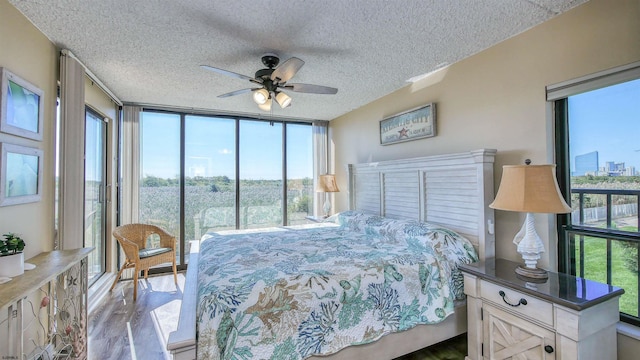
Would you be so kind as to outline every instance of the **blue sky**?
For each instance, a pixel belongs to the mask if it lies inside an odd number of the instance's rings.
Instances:
[[[187,176],[225,176],[235,179],[235,121],[230,119],[194,116],[186,116],[186,158],[185,171]],[[240,121],[240,179],[282,179],[282,123],[274,123],[273,127],[267,121]],[[164,178],[174,178],[179,174],[180,160],[179,144],[180,138],[180,116],[176,114],[144,112],[142,123],[142,175],[152,175]],[[288,179],[312,177],[312,147],[311,126],[304,124],[290,124],[287,129],[288,145]]]
[[[569,97],[569,116],[570,150],[571,162],[573,163],[576,156],[598,150],[600,168],[608,161],[625,162],[626,167],[635,166],[636,171],[640,171],[640,79]]]

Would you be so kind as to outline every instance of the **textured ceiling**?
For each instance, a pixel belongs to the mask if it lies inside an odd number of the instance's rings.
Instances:
[[[249,93],[227,98],[216,98],[221,94],[253,86],[247,81],[228,77],[201,69],[199,65],[204,64],[251,76],[263,66],[260,59],[262,54],[269,52],[278,54],[282,62],[292,56],[300,58],[306,63],[290,82],[315,84],[339,88],[338,95],[288,93],[294,99],[290,108],[280,109],[275,103],[271,114],[276,117],[331,120],[407,85],[406,79],[435,70],[445,64],[452,64],[530,28],[586,1],[582,0],[415,0],[399,1],[377,0],[233,0],[223,1],[201,0],[180,1],[172,0],[139,1],[121,0],[62,0],[56,1],[8,0],[58,46],[71,50],[115,95],[125,102],[266,115],[258,110]]]

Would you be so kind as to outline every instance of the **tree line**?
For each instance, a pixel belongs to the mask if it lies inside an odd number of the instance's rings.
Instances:
[[[210,177],[197,176],[193,177],[185,177],[185,186],[196,186],[209,187],[211,192],[224,192],[235,191],[235,181],[226,176],[216,176]],[[180,184],[180,178],[163,178],[151,175],[145,175],[141,181],[141,187],[178,187]],[[267,187],[282,187],[282,180],[268,180],[260,179],[256,180],[250,179],[240,179],[240,187],[256,187],[260,186]],[[291,188],[296,186],[305,187],[313,185],[313,179],[307,177],[300,179],[288,179],[288,187]]]

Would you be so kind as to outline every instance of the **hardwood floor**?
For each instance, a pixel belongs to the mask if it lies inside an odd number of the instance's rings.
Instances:
[[[170,332],[176,330],[184,285],[184,273],[178,273],[178,287],[174,284],[172,275],[150,276],[148,280],[140,280],[138,287],[138,299],[133,303],[133,284],[131,280],[119,282],[112,292],[107,294],[102,303],[89,316],[88,339],[89,360],[121,360],[125,359],[140,360],[173,359],[166,349],[166,343]],[[467,351],[466,334],[401,357],[395,360],[463,360]]]
[[[111,293],[107,294],[101,304],[89,315],[88,338],[88,359],[105,360],[140,359],[138,360],[172,359],[171,355],[166,351],[166,343],[170,332],[176,330],[184,285],[184,273],[178,273],[178,287],[174,284],[173,275],[150,276],[148,280],[140,280],[138,286],[138,296],[137,301],[133,303],[133,284],[131,280],[120,281]]]
[[[467,353],[467,334],[465,333],[437,344],[400,357],[394,360],[463,360]]]

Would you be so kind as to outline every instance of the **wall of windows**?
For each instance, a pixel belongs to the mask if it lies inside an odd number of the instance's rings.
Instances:
[[[159,225],[179,238],[178,264],[186,264],[189,240],[198,240],[208,231],[261,228],[304,223],[313,210],[313,145],[311,124],[300,122],[266,121],[244,118],[184,114],[172,112],[143,111],[140,118],[140,175],[138,209],[138,221]]]
[[[565,194],[569,194],[573,213],[560,217],[559,236],[559,268],[571,274],[623,288],[625,293],[620,300],[621,319],[640,325],[640,280],[638,274],[638,265],[640,258],[639,206],[640,202],[640,148],[636,137],[640,130],[640,79],[628,80],[635,75],[621,77],[619,71],[609,74],[594,76],[592,83],[583,79],[572,89],[565,90],[566,94],[555,100],[557,144],[558,173]]]

